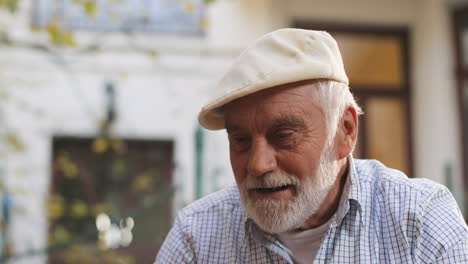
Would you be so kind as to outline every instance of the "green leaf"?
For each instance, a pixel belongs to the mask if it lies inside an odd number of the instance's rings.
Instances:
[[[215,0],[204,0],[204,3],[207,4],[211,4],[217,1]]]
[[[19,0],[0,0],[0,8],[4,8],[11,12],[12,13],[16,12],[18,8]]]
[[[147,53],[152,57],[158,57],[159,56],[159,52],[156,50],[151,50]]]

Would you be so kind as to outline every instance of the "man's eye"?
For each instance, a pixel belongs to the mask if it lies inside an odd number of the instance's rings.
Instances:
[[[251,139],[249,136],[235,136],[233,135],[229,137],[230,147],[231,151],[238,152],[242,152],[246,150],[250,147],[250,143]]]
[[[293,132],[288,132],[286,133],[278,133],[277,136],[281,139],[285,139],[290,137],[291,135],[292,137]]]
[[[248,143],[250,139],[249,137],[245,136],[231,136],[230,138],[233,143],[240,144]]]
[[[248,137],[234,137],[234,141],[236,141],[238,143],[247,143],[248,141]]]
[[[283,131],[278,131],[276,134],[279,139],[287,139],[291,137],[295,132],[296,131],[290,130],[281,130]]]

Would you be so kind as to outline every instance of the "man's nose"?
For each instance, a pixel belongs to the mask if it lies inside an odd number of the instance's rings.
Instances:
[[[276,169],[277,165],[275,151],[275,149],[265,141],[260,140],[252,142],[250,154],[248,164],[248,173],[254,176],[261,176],[267,173],[272,172]]]

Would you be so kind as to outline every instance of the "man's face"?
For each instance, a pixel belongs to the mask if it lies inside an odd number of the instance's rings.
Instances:
[[[335,181],[339,168],[336,168],[332,140],[327,136],[324,115],[314,99],[314,85],[309,82],[299,82],[272,89],[268,89],[231,102],[224,107],[225,120],[230,144],[230,157],[233,170],[241,195],[243,203],[250,217],[264,230],[273,233],[283,232],[298,227],[318,209]]]

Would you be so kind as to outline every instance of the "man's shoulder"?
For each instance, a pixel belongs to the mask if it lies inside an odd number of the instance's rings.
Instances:
[[[432,180],[424,178],[411,178],[401,171],[394,169],[388,167],[376,160],[362,160],[356,159],[354,162],[360,184],[371,188],[376,192],[382,192],[389,194],[388,192],[394,190],[402,193],[415,193],[420,199],[428,198],[435,193],[448,191],[446,187]]]
[[[386,232],[379,232],[382,245],[388,244],[388,241],[399,239],[410,245],[413,258],[425,263],[431,263],[454,256],[465,259],[468,232],[468,228],[453,196],[447,187],[428,179],[416,178],[409,178],[403,173],[397,170],[391,169],[376,160],[355,160],[355,167],[362,199],[363,211],[369,214],[370,224],[374,228],[378,228]]]
[[[237,186],[233,185],[213,193],[193,202],[180,210],[179,215],[181,217],[201,217],[204,215],[211,215],[223,212],[227,210],[232,212],[232,210],[239,211],[241,208],[241,204],[239,192]]]
[[[190,204],[179,211],[174,224],[158,254],[156,263],[232,263],[226,258],[233,257],[237,257],[237,249],[243,242],[245,238],[243,231],[244,215],[240,200],[240,196],[236,186],[231,186],[202,198]]]
[[[452,201],[454,201],[452,194],[447,187],[432,180],[423,178],[410,178],[401,171],[387,167],[379,161],[373,160],[355,160],[355,165],[361,196],[367,205],[373,204],[371,211],[378,210],[379,206],[374,206],[378,203],[383,206],[385,203],[386,208],[393,207],[391,212],[405,218],[407,213],[413,214],[418,217],[422,217],[425,211],[436,201],[441,198]],[[444,210],[444,208],[438,208],[438,210]]]

